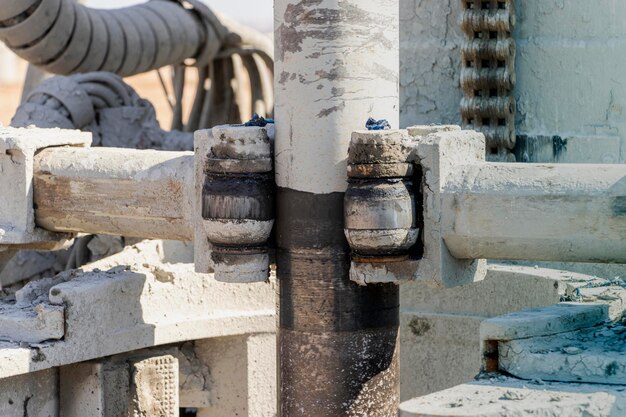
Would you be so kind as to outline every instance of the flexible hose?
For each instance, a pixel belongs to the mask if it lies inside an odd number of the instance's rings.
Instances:
[[[4,0],[0,12],[0,37],[17,55],[48,72],[65,75],[98,71],[110,72],[122,76],[128,76],[171,65],[175,66],[174,94],[176,99],[174,109],[172,129],[190,132],[218,124],[242,122],[255,112],[271,118],[273,110],[272,80],[273,76],[273,54],[271,42],[267,37],[224,16],[217,16],[199,0],[152,0],[147,3],[115,10],[92,9],[70,0]],[[196,66],[199,74],[195,100],[190,112],[183,112],[182,104],[186,66]],[[54,119],[53,127],[67,127],[66,118]],[[253,96],[250,104],[244,91],[249,85]],[[39,117],[51,122],[58,114]],[[39,108],[43,113],[50,109]]]
[[[102,10],[89,8],[79,4],[74,0],[4,0],[0,12],[0,37],[17,55],[49,72],[57,74],[70,74],[79,72],[106,71],[125,76],[141,73],[168,65],[181,63],[192,58],[198,66],[207,65],[216,55],[226,40],[232,40],[227,30],[209,8],[194,0],[154,0],[147,3],[115,10]]]

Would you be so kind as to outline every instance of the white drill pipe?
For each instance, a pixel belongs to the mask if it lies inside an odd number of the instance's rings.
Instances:
[[[81,233],[106,234],[189,241],[193,240],[194,156],[192,152],[174,152],[109,148],[93,148],[61,147],[44,149],[35,156],[34,169],[34,192],[35,218],[38,226],[51,231]]]
[[[494,259],[626,263],[626,165],[586,165],[558,164],[552,165],[518,164],[486,164],[457,166],[447,179],[442,191],[442,236],[451,254],[458,259]]]
[[[275,0],[275,112],[276,122],[275,165],[278,190],[276,227],[277,243],[277,272],[280,284],[280,327],[279,331],[280,387],[279,409],[282,417],[396,416],[399,397],[398,331],[399,315],[398,288],[394,284],[362,287],[349,280],[349,250],[343,231],[343,204],[347,183],[347,156],[351,132],[362,129],[368,117],[388,119],[393,127],[398,128],[399,18],[399,0]]]

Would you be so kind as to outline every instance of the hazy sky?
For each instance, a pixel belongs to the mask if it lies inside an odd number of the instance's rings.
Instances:
[[[202,0],[214,9],[224,13],[246,24],[254,27],[266,33],[272,31],[273,19],[273,0]],[[86,4],[93,7],[104,8],[116,8],[146,2],[145,0],[87,0]]]

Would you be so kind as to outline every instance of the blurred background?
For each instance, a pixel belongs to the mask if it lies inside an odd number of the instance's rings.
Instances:
[[[0,123],[7,126],[19,103],[27,65],[0,42]],[[214,10],[230,17],[271,36],[273,25],[273,0],[202,0]],[[136,89],[141,96],[150,100],[156,108],[158,118],[162,127],[169,128],[171,117],[171,110],[160,83],[157,73],[153,71],[128,78],[127,82]],[[147,2],[145,0],[84,0],[80,2],[95,8],[116,8],[134,5]],[[169,68],[161,69],[163,76],[168,76]]]

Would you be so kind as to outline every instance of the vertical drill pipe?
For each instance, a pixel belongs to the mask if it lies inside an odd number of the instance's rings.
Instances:
[[[399,396],[398,334],[399,310],[398,287],[390,283],[361,287],[349,280],[349,252],[343,229],[343,202],[347,184],[346,161],[351,132],[362,128],[368,116],[388,119],[394,127],[398,127],[398,27],[399,13],[397,0],[275,0],[275,77],[277,133],[275,146],[277,194],[277,270],[280,283],[279,374],[280,382],[279,408],[281,417],[309,416],[322,417],[352,416],[389,417],[397,415]]]

